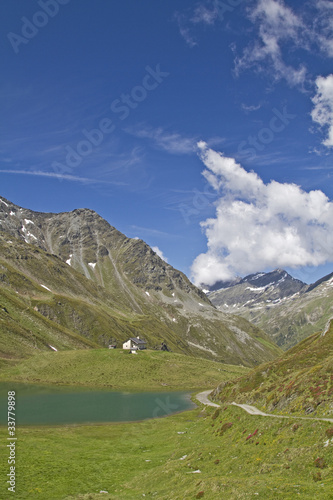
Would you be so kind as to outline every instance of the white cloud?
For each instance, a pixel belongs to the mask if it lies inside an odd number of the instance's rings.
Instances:
[[[197,41],[192,34],[194,27],[201,24],[210,26],[214,25],[219,16],[219,10],[216,5],[216,1],[212,2],[207,2],[199,3],[192,7],[182,12],[175,12],[175,18],[178,25],[179,31],[188,46],[192,48],[198,45]],[[229,7],[229,11],[234,9]]]
[[[120,185],[125,185],[121,182],[115,182],[100,180],[95,179],[76,176],[68,174],[60,174],[51,172],[39,171],[35,171],[17,170],[1,169],[0,173],[20,175],[25,175],[52,178],[60,180],[64,180],[78,182],[86,184],[94,184],[98,183]]]
[[[244,103],[242,103],[241,106],[243,110],[247,113],[259,110],[262,106],[261,104],[255,105],[247,105]]]
[[[333,58],[333,4],[331,1],[321,0],[317,0],[316,6],[318,10],[318,17],[315,18],[315,30],[314,36],[319,48],[329,56]]]
[[[185,41],[187,45],[191,48],[195,47],[197,44],[196,40],[193,37],[190,32],[190,28],[189,28],[187,19],[185,15],[178,12],[175,13],[175,18],[177,22],[180,34]]]
[[[158,248],[160,247],[154,246],[153,245],[152,249],[159,257],[167,263],[168,261],[168,259],[164,256],[163,252]]]
[[[314,108],[311,113],[311,116],[314,122],[318,123],[320,126],[328,129],[327,136],[323,143],[326,147],[333,147],[333,74],[326,77],[321,76],[316,79],[316,88],[317,86],[316,94],[312,100],[314,104]]]
[[[255,172],[248,172],[232,158],[227,158],[222,154],[207,148],[206,144],[202,142],[198,144],[201,150],[200,157],[206,167],[203,174],[220,196],[216,204],[216,215],[201,223],[207,238],[208,250],[196,258],[192,266],[192,274],[194,283],[211,285],[219,280],[227,280],[236,276],[278,267],[287,267],[316,266],[333,260],[333,204],[324,193],[318,190],[306,192],[297,185],[272,181],[266,185]]]
[[[236,58],[235,67],[237,75],[243,69],[255,66],[260,70],[267,70],[267,63],[272,70],[276,79],[284,78],[291,86],[301,85],[304,81],[306,76],[306,69],[304,65],[295,68],[285,63],[283,58],[282,49],[283,45],[287,42],[292,42],[294,46],[304,48],[306,43],[303,35],[306,29],[301,19],[289,7],[284,4],[283,0],[259,0],[255,8],[251,11],[250,18],[254,24],[258,27],[258,39],[244,50],[242,57]]]
[[[138,126],[138,127],[126,129],[126,132],[137,137],[152,140],[155,146],[159,149],[166,151],[171,154],[190,154],[196,151],[196,138],[184,137],[178,133],[165,131],[164,129],[160,127],[155,129],[153,128],[142,126]]]
[[[208,25],[213,25],[218,17],[218,9],[215,7],[211,8],[207,8],[207,6],[203,4],[198,4],[194,10],[193,18],[192,16],[191,21],[191,22],[195,24],[202,23]]]

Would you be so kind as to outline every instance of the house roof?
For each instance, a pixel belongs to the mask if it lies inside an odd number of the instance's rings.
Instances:
[[[144,340],[140,338],[132,338],[128,339],[130,340],[134,343],[139,344],[144,344],[148,343]]]

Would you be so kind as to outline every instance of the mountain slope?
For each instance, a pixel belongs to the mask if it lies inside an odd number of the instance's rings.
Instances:
[[[332,321],[324,333],[317,333],[304,340],[275,361],[261,365],[253,370],[244,377],[240,378],[233,382],[222,383],[214,392],[214,399],[222,402],[231,401],[248,404],[254,404],[268,412],[279,411],[283,413],[290,412],[296,414],[312,414],[311,416],[333,416],[333,323]]]
[[[129,337],[139,335],[147,339],[149,347],[159,346],[164,339],[173,351],[205,357],[220,361],[250,366],[275,357],[279,354],[279,350],[265,334],[242,318],[224,314],[216,310],[204,293],[192,285],[186,277],[159,258],[144,241],[128,238],[111,226],[96,213],[87,209],[75,210],[69,213],[46,214],[23,209],[4,199],[0,199],[0,262],[3,278],[0,282],[0,304],[6,308],[10,317],[15,311],[14,298],[33,315],[38,324],[46,319],[78,339],[79,347],[90,343],[106,346],[112,340],[118,341],[118,346]],[[30,340],[22,344],[18,334],[16,349],[22,353],[27,343],[30,349],[41,348],[50,349],[49,344],[58,349],[69,348],[63,337],[59,343],[51,337],[36,344],[31,326],[26,327],[25,322],[16,320],[17,324],[29,330]],[[4,340],[6,328],[11,332],[9,317],[2,324]],[[2,353],[13,357],[13,351],[6,351],[5,340],[2,344]]]
[[[272,304],[277,304],[282,300],[306,289],[308,285],[290,276],[285,270],[277,269],[268,273],[260,273],[249,275],[242,279],[230,284],[229,283],[217,290],[212,291],[209,295],[210,300],[217,306],[224,310],[231,307],[237,310],[244,307],[253,308],[264,305],[268,307]]]
[[[253,275],[232,286],[209,293],[208,297],[218,309],[226,312],[230,311],[247,319],[261,328],[282,348],[286,350],[313,333],[323,330],[329,319],[333,317],[333,273],[319,280],[314,285],[307,285],[293,278],[284,271],[277,270],[272,273]]]

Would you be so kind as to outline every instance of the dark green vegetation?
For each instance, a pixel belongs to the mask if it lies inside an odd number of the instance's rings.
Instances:
[[[232,500],[255,498],[274,499],[278,498],[289,499],[299,498],[308,500],[332,498],[333,482],[333,443],[327,444],[327,433],[333,424],[302,420],[283,420],[249,416],[239,408],[227,407],[218,412],[211,408],[194,410],[162,419],[127,424],[33,428],[22,427],[18,433],[18,479],[15,497],[19,500],[27,499],[56,500],[93,500],[157,498],[161,500],[179,500],[200,498],[219,500],[224,498]],[[6,450],[2,444],[1,451],[1,477],[7,473]],[[0,494],[1,498],[11,498],[6,494],[2,481]],[[5,442],[6,431],[1,429],[1,438]]]
[[[284,271],[277,270],[270,273],[259,273],[258,275],[250,276],[228,287],[213,292],[208,296],[214,304],[222,311],[226,312],[230,311],[245,318],[265,331],[275,343],[285,350],[289,349],[308,336],[316,332],[324,330],[329,319],[333,318],[333,274],[326,276],[312,285],[307,285],[293,278]]]
[[[196,358],[179,354],[159,351],[146,351],[133,355],[121,350],[92,349],[94,350],[77,350],[71,351],[38,353],[26,360],[22,360],[14,366],[2,367],[0,381],[13,381],[29,383],[38,383],[68,385],[78,385],[90,387],[109,387],[113,389],[149,390],[174,389],[214,388],[221,381],[236,377],[248,371],[246,368],[218,363],[200,358]]]
[[[186,276],[163,261],[143,241],[128,238],[111,226],[96,213],[86,209],[76,210],[70,213],[52,214],[39,213],[20,208],[6,200],[1,200],[0,213],[0,357],[5,358],[18,358],[30,355],[37,350],[51,350],[51,345],[59,350],[78,349],[105,346],[116,340],[119,348],[129,337],[138,336],[146,338],[149,348],[159,347],[164,340],[172,351],[198,357],[204,357],[230,364],[256,365],[265,360],[273,359],[281,353],[265,333],[242,318],[224,314],[216,310],[204,293],[190,283]]]
[[[223,403],[233,401],[244,404],[252,404],[267,412],[280,412],[284,414],[322,416],[333,418],[333,321],[325,334],[317,333],[304,340],[284,354],[284,356],[273,362],[264,364],[257,368],[252,370],[245,376],[233,382],[222,383],[214,392],[214,398]]]

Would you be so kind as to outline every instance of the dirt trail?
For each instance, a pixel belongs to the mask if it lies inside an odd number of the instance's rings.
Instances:
[[[263,412],[257,408],[253,406],[245,404],[238,404],[232,401],[231,405],[237,406],[241,408],[249,414],[252,415],[256,415],[274,418],[286,418],[297,419],[312,420],[327,421],[333,423],[333,419],[327,418],[306,417],[298,416],[280,415],[268,414]],[[208,395],[213,391],[211,390],[207,390],[200,393],[195,396],[198,401],[206,405],[214,407],[219,407],[221,406],[212,402],[208,399]]]

